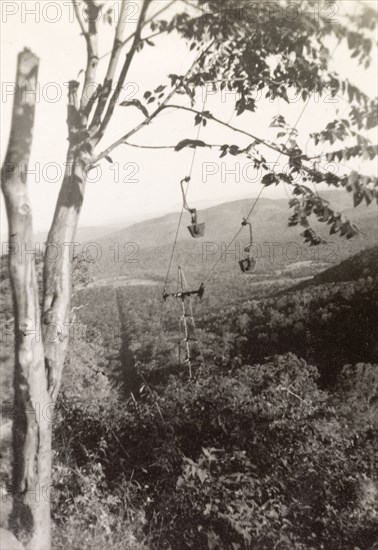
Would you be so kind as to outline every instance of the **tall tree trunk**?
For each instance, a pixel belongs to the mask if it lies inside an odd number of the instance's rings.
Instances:
[[[111,117],[122,86],[139,43],[141,30],[150,0],[143,0],[133,44],[121,71],[121,81],[111,99],[109,108],[100,124],[101,114],[107,103],[103,100],[95,118],[100,125],[97,132],[90,132],[88,128],[91,111],[98,99],[98,93],[89,94],[88,90],[95,81],[98,58],[96,23],[91,21],[86,25],[74,0],[74,8],[87,44],[87,65],[84,88],[80,102],[78,98],[79,82],[69,82],[68,121],[69,143],[66,168],[47,242],[44,264],[42,317],[39,308],[39,297],[34,254],[22,254],[33,247],[33,238],[31,209],[20,167],[26,172],[30,154],[35,107],[38,60],[28,49],[19,54],[11,135],[2,175],[2,187],[6,202],[11,250],[9,260],[15,312],[15,419],[13,425],[13,510],[11,516],[11,525],[16,535],[23,540],[29,550],[46,550],[51,548],[50,503],[52,414],[61,384],[64,360],[69,339],[72,273],[73,246],[83,200],[87,173],[93,162],[93,149],[99,141]],[[113,51],[106,79],[113,79],[117,63],[124,22],[122,17],[117,26]],[[88,0],[87,5],[92,8],[96,3]],[[122,1],[122,14],[126,8],[126,1]],[[106,92],[107,98],[111,91],[109,86]]]
[[[45,368],[44,347],[41,335],[41,323],[38,286],[35,264],[35,254],[30,252],[34,250],[31,208],[26,185],[26,175],[31,149],[36,97],[36,89],[39,61],[33,53],[26,49],[18,57],[15,93],[10,140],[2,172],[2,187],[8,216],[10,248],[9,264],[15,314],[15,364],[14,387],[13,456],[13,508],[10,520],[11,527],[17,536],[25,542],[27,548],[42,550],[51,549],[50,522],[51,444],[51,420],[50,399]]]
[[[92,144],[86,139],[85,118],[81,116],[77,100],[77,82],[70,82],[68,113],[69,144],[66,168],[51,228],[48,237],[44,265],[43,315],[41,319],[38,285],[35,264],[35,253],[24,253],[34,248],[31,209],[25,180],[31,148],[35,106],[35,94],[39,59],[27,49],[19,55],[10,141],[2,171],[2,186],[8,215],[10,248],[9,263],[15,313],[15,351],[14,402],[15,410],[13,428],[13,508],[10,520],[11,528],[30,550],[49,550],[51,546],[50,496],[51,476],[51,445],[53,409],[60,389],[64,360],[69,338],[73,249],[70,245],[74,240],[84,194],[86,175],[91,163]]]

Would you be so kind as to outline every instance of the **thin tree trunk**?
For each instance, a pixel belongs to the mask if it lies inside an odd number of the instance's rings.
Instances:
[[[61,384],[64,360],[69,340],[72,281],[72,264],[74,256],[74,241],[84,195],[86,175],[91,158],[85,147],[78,150],[71,144],[67,154],[67,166],[59,196],[52,225],[48,236],[44,266],[44,284],[43,323],[50,335],[44,339],[45,357],[49,381],[49,391],[53,402],[57,398]],[[59,259],[54,260],[57,254]]]
[[[89,141],[86,126],[86,116],[81,112],[77,94],[79,83],[75,81],[70,81],[69,86],[67,123],[69,135],[69,144],[66,161],[66,168],[46,246],[46,254],[44,264],[43,325],[50,331],[47,338],[47,331],[44,338],[46,367],[48,372],[48,380],[49,392],[54,402],[58,395],[62,378],[64,359],[69,339],[71,294],[72,288],[72,264],[74,256],[74,250],[73,246],[84,195],[87,173],[90,168],[92,159],[92,145]]]
[[[51,548],[50,492],[51,478],[51,444],[53,408],[60,389],[64,360],[69,338],[73,250],[70,245],[74,240],[84,194],[86,175],[91,163],[91,145],[86,139],[85,119],[81,115],[78,105],[76,81],[70,82],[68,113],[69,144],[65,173],[48,239],[44,261],[44,283],[42,320],[39,305],[39,296],[34,254],[25,254],[25,250],[34,250],[31,209],[25,181],[30,152],[34,119],[36,81],[39,60],[29,51],[25,50],[19,55],[11,134],[7,153],[2,171],[2,186],[8,214],[10,248],[9,263],[15,310],[15,411],[13,427],[13,509],[10,520],[12,531],[24,541],[28,549],[43,550]]]
[[[15,356],[13,442],[13,508],[10,520],[10,527],[29,549],[44,550],[51,548],[50,524],[51,441],[51,414],[41,331],[38,285],[35,264],[35,254],[29,252],[34,248],[31,208],[26,185],[26,176],[32,142],[36,96],[35,98],[39,59],[26,48],[18,57],[15,93],[10,140],[2,172],[2,187],[8,216],[10,248],[9,263],[15,314]]]
[[[52,411],[60,389],[65,355],[69,339],[73,249],[72,250],[83,200],[87,173],[93,162],[93,148],[97,144],[111,117],[120,89],[116,90],[98,135],[91,135],[88,129],[88,122],[91,110],[98,98],[94,92],[89,96],[88,90],[95,80],[98,57],[96,24],[90,21],[86,27],[77,4],[74,0],[75,10],[87,44],[87,65],[84,89],[80,102],[78,98],[79,82],[71,81],[69,87],[68,119],[69,143],[66,169],[47,242],[44,269],[43,311],[41,317],[34,255],[30,254],[22,257],[22,246],[32,250],[33,240],[31,210],[25,183],[21,177],[20,166],[26,170],[30,154],[35,105],[35,95],[38,59],[27,49],[18,56],[17,91],[15,96],[11,135],[2,177],[2,185],[7,207],[11,252],[9,256],[10,272],[14,298],[16,363],[15,374],[15,420],[13,424],[14,456],[13,463],[13,509],[11,517],[13,532],[25,541],[27,549],[46,550],[51,548],[51,533],[50,506]],[[140,32],[150,0],[143,0],[140,17],[131,50],[127,56],[121,72],[121,79],[125,79],[140,38]],[[119,54],[118,50],[124,24],[123,18],[117,27],[112,57],[107,76],[113,78]],[[29,90],[27,101],[23,101],[22,88]],[[87,1],[88,6],[96,6],[92,0]]]

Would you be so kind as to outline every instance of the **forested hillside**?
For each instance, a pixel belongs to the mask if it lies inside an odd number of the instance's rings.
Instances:
[[[376,249],[371,249],[323,274],[327,282],[274,295],[274,283],[263,299],[258,291],[242,302],[235,291],[235,304],[215,304],[210,297],[196,304],[197,334],[204,360],[189,379],[187,368],[178,362],[178,304],[167,302],[162,314],[160,285],[110,286],[81,286],[88,281],[85,271],[76,279],[75,314],[62,394],[58,402],[54,444],[57,463],[54,478],[53,504],[55,548],[176,549],[180,548],[218,549],[372,549],[378,533],[376,470],[378,382],[377,361],[378,281],[375,270]],[[2,376],[11,398],[12,343],[9,329],[3,356]],[[6,324],[12,323],[8,282],[3,270],[1,293]],[[4,488],[9,482],[9,450],[2,448],[5,465],[1,475]],[[366,271],[348,270],[357,261]]]
[[[378,247],[373,247],[363,251],[322,272],[314,276],[312,280],[307,282],[306,284],[314,285],[318,284],[354,280],[361,278],[371,277],[375,278],[378,274]]]
[[[83,344],[80,336],[68,363],[68,374],[59,407],[60,420],[56,429],[56,443],[67,442],[59,457],[61,468],[60,506],[79,506],[83,524],[91,518],[96,540],[107,540],[97,515],[107,519],[114,546],[124,548],[118,538],[119,508],[132,548],[143,547],[151,548],[248,549],[372,549],[378,533],[376,473],[374,467],[376,443],[378,388],[376,324],[378,319],[378,278],[373,276],[376,251],[368,250],[358,257],[369,271],[355,280],[346,270],[344,282],[331,281],[302,290],[282,292],[280,296],[254,297],[242,303],[214,308],[211,299],[197,304],[198,337],[204,361],[189,379],[187,368],[178,362],[178,305],[166,303],[162,317],[160,289],[156,286],[92,287],[79,293],[79,302],[91,304],[90,318],[85,307],[78,313],[87,330],[80,371],[73,353]],[[94,499],[87,500],[84,489],[86,483],[94,483]],[[69,469],[74,463],[81,480]],[[100,388],[104,397],[100,402],[95,398]],[[76,488],[69,494],[63,484]]]

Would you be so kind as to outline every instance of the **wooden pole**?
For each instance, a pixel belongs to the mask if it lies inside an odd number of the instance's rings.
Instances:
[[[186,352],[186,361],[188,365],[190,378],[192,376],[191,367],[191,359],[190,350],[189,337],[190,337],[188,329],[187,320],[185,297],[184,291],[185,291],[183,279],[183,275],[181,267],[178,267],[181,294],[182,314],[182,319],[184,327],[184,341]]]

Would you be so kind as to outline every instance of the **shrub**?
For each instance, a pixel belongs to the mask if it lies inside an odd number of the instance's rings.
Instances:
[[[264,364],[241,367],[225,373],[213,366],[203,367],[192,381],[173,375],[164,388],[142,392],[141,397],[120,403],[116,392],[109,385],[107,401],[91,407],[78,401],[73,406],[60,409],[60,420],[57,424],[58,439],[70,428],[69,453],[62,457],[62,472],[67,478],[66,487],[70,487],[69,494],[61,487],[59,510],[66,508],[65,517],[77,518],[76,507],[81,511],[82,524],[99,526],[99,518],[104,516],[102,534],[106,538],[106,524],[113,533],[111,518],[122,510],[122,521],[130,521],[134,516],[139,540],[142,527],[147,534],[150,548],[235,550],[239,549],[322,549],[369,548],[374,538],[374,519],[367,491],[371,470],[364,453],[367,434],[356,447],[353,435],[341,420],[328,395],[317,387],[318,371],[292,354],[274,357]],[[68,457],[70,466],[74,464],[80,474],[75,476],[66,470]],[[127,494],[128,506],[123,508],[118,500]],[[89,497],[91,483],[94,488],[93,497]]]

